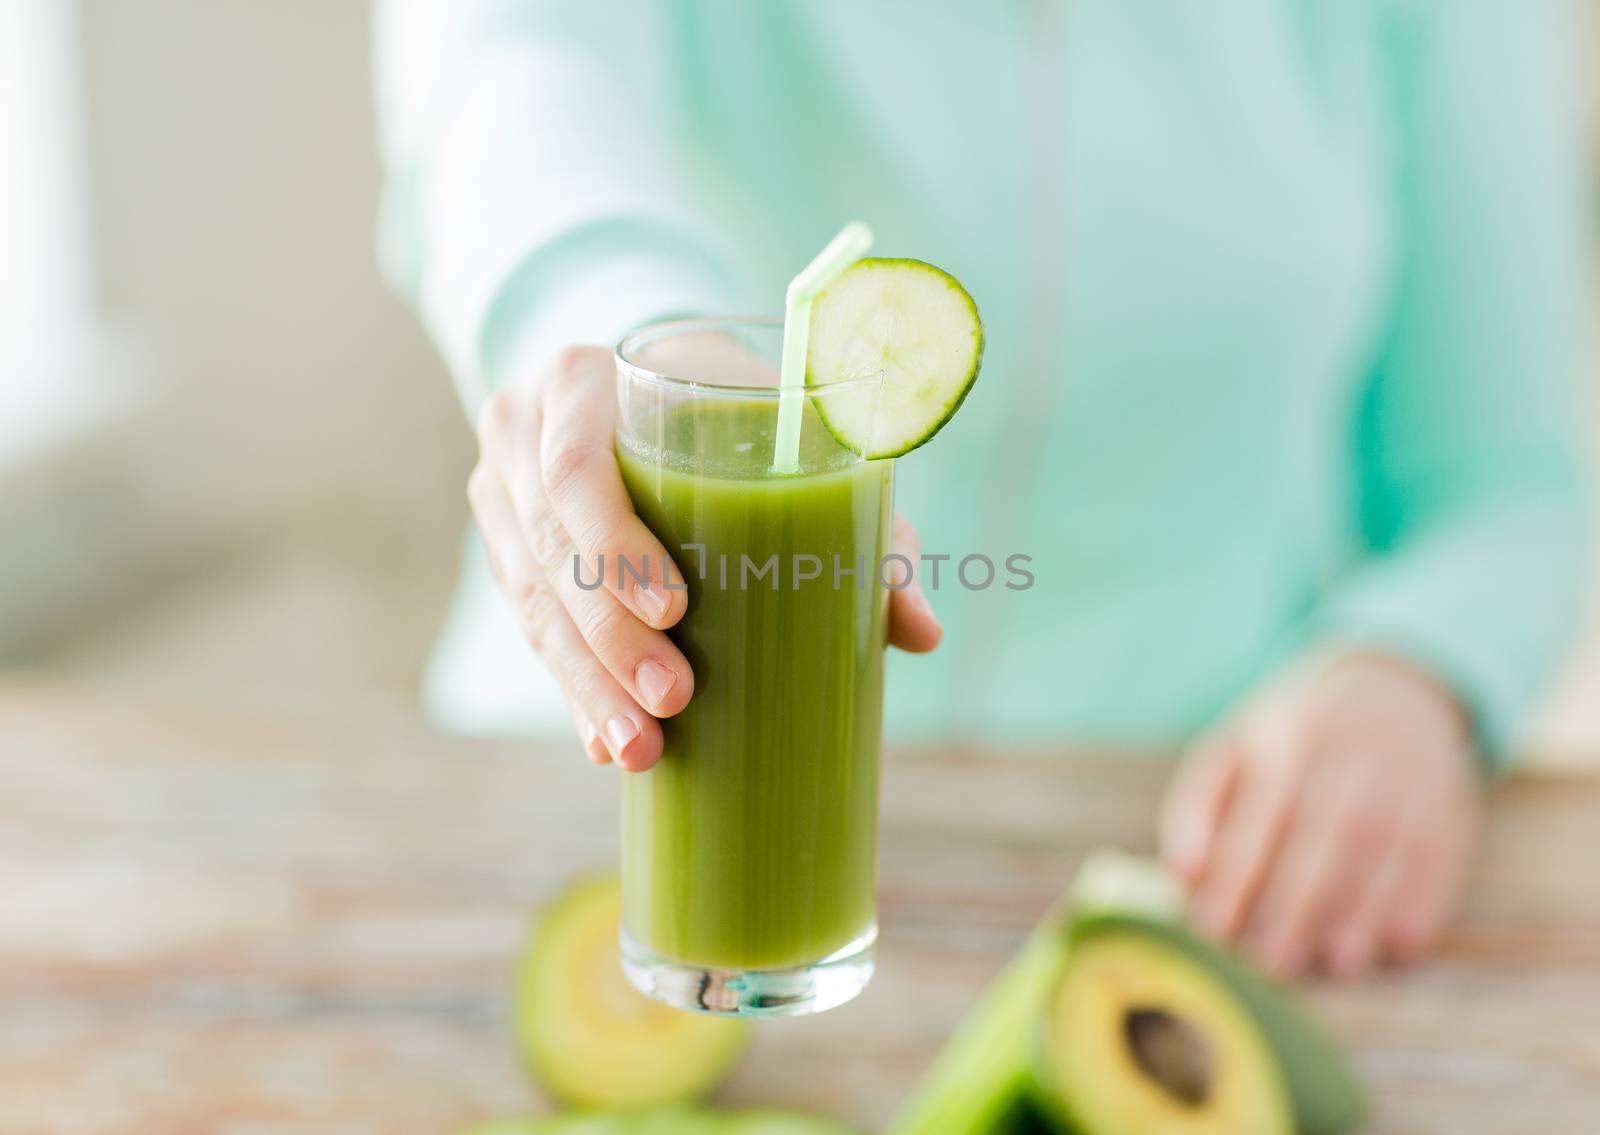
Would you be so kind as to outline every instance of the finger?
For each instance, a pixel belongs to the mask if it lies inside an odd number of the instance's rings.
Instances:
[[[495,547],[484,527],[484,522],[477,517],[477,498],[485,492],[492,478],[490,471],[484,465],[479,464],[468,479],[467,492],[469,502],[474,514],[474,520],[484,549],[486,561],[491,575],[503,591],[506,587],[504,570]]]
[[[1364,973],[1378,961],[1381,943],[1380,932],[1398,901],[1398,890],[1405,885],[1408,832],[1418,823],[1417,810],[1422,802],[1415,791],[1399,796],[1376,780],[1380,767],[1373,764],[1366,795],[1370,804],[1358,826],[1347,832],[1343,842],[1358,850],[1344,889],[1331,896],[1324,911],[1315,951],[1324,969],[1335,976],[1350,977]]]
[[[628,771],[643,771],[653,766],[660,757],[662,746],[660,727],[655,718],[640,708],[625,689],[600,664],[546,584],[540,583],[528,588],[529,602],[523,613],[524,630],[556,678],[575,713],[582,714],[613,761]]]
[[[1431,801],[1414,801],[1421,807],[1409,806],[1401,810],[1392,839],[1348,908],[1331,931],[1322,953],[1327,969],[1339,976],[1351,976],[1366,971],[1385,953],[1396,953],[1394,929],[1425,887],[1425,873],[1418,865],[1420,847],[1437,828],[1436,807]]]
[[[591,737],[599,740],[611,758],[632,772],[651,767],[660,756],[662,740],[658,722],[643,710],[591,651],[557,597],[546,574],[522,539],[522,532],[503,485],[488,477],[474,485],[474,512],[486,541],[494,546],[503,574],[502,589],[513,606],[526,636],[561,687],[573,712],[589,724],[587,730],[580,727],[580,736],[593,756]]]
[[[1351,977],[1367,972],[1379,958],[1380,936],[1405,882],[1402,848],[1397,840],[1382,858],[1363,883],[1351,908],[1333,929],[1321,950],[1322,963],[1334,976]]]
[[[475,524],[483,543],[490,571],[508,601],[519,607],[515,590],[520,581],[536,577],[540,570],[524,541],[523,534],[507,501],[505,490],[494,471],[481,462],[468,479],[468,496]]]
[[[903,516],[897,515],[894,522],[892,571],[886,574],[892,580],[889,611],[889,643],[911,653],[923,653],[933,650],[941,641],[943,630],[920,584],[920,573],[917,566],[920,558],[920,540],[914,527]]]
[[[518,512],[523,528],[531,527],[541,538],[533,551],[567,613],[592,651],[638,703],[657,717],[669,717],[683,710],[692,694],[694,681],[691,665],[664,632],[648,627],[610,591],[583,574],[581,560],[561,521],[555,520],[538,481],[523,481]]]
[[[1212,854],[1208,857],[1194,893],[1192,907],[1196,923],[1207,932],[1222,939],[1232,938],[1243,924],[1294,808],[1300,763],[1285,754],[1277,754],[1253,761],[1242,755],[1237,784],[1219,822]]]
[[[1390,909],[1388,924],[1379,939],[1391,957],[1404,964],[1416,961],[1436,945],[1446,921],[1459,900],[1470,861],[1470,851],[1474,838],[1474,820],[1470,811],[1462,813],[1441,805],[1438,810],[1441,814],[1428,823],[1417,825],[1413,852],[1403,865],[1402,880]]]
[[[510,476],[519,513],[529,525],[529,541],[537,547],[551,538],[539,526],[561,523],[588,573],[599,571],[604,585],[645,624],[660,629],[676,624],[687,606],[682,576],[673,566],[666,550],[635,513],[621,478],[614,451],[615,367],[610,353],[598,348],[569,348],[556,363],[557,374],[546,383],[537,446],[522,446]],[[523,512],[525,489],[537,480],[551,509],[532,514]]]
[[[1214,739],[1203,743],[1178,766],[1167,788],[1158,825],[1158,837],[1163,860],[1192,887],[1196,884],[1212,851],[1219,823],[1236,781],[1239,766],[1236,747],[1230,740]]]
[[[1363,881],[1373,873],[1397,826],[1364,772],[1366,763],[1336,759],[1321,762],[1306,780],[1291,830],[1286,833],[1280,853],[1274,858],[1251,914],[1247,943],[1260,962],[1271,971],[1286,977],[1301,974],[1311,963],[1331,915],[1350,906]]]
[[[569,701],[567,705],[575,730],[589,760],[596,764],[605,764],[612,763],[612,758],[603,741],[585,714]]]

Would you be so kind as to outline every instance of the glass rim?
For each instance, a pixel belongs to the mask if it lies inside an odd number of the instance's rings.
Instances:
[[[660,372],[638,362],[630,356],[641,348],[674,336],[706,331],[755,329],[782,333],[785,321],[782,317],[763,315],[734,315],[713,317],[685,317],[653,321],[639,326],[622,337],[613,347],[613,357],[620,373],[631,380],[691,393],[777,400],[784,391],[778,384],[750,386],[700,381]],[[881,384],[884,372],[878,371],[867,375],[801,388],[800,393],[807,398]]]

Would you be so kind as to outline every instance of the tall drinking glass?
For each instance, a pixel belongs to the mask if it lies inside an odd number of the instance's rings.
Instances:
[[[677,562],[671,581],[687,590],[687,614],[669,633],[694,668],[695,692],[685,711],[663,722],[664,756],[650,771],[622,777],[623,969],[640,991],[676,1007],[713,1013],[786,1015],[821,1011],[851,999],[871,978],[875,935],[875,851],[887,615],[893,462],[863,460],[825,428],[828,400],[874,398],[881,375],[810,388],[789,400],[802,419],[798,470],[774,472],[773,457],[780,398],[775,384],[783,323],[769,318],[663,322],[634,332],[617,349],[619,404],[617,452],[624,482],[639,514]]]

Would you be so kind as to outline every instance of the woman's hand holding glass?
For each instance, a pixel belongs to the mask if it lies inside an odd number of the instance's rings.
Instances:
[[[468,495],[496,582],[517,614],[523,631],[560,685],[589,759],[638,772],[653,766],[663,750],[659,720],[681,712],[694,692],[692,667],[665,632],[683,617],[688,599],[679,572],[666,576],[669,554],[634,512],[616,463],[613,435],[616,417],[615,363],[609,349],[574,345],[563,350],[535,376],[503,388],[486,402],[478,422],[479,460],[468,482]],[[914,575],[909,587],[891,592],[890,643],[908,651],[923,652],[936,647],[942,631]],[[696,365],[728,380],[744,363],[721,344],[698,343]],[[909,522],[896,517],[894,549],[917,563],[917,538]],[[603,585],[587,590],[578,580],[592,581],[603,563]],[[630,564],[630,572],[616,571],[618,561]]]

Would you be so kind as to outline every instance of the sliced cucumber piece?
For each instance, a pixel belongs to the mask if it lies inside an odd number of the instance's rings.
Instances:
[[[516,1037],[529,1067],[548,1095],[566,1104],[587,1109],[618,1109],[691,1101],[712,1090],[727,1075],[745,1046],[745,1022],[676,1011],[647,998],[627,983],[620,970],[617,941],[620,918],[620,887],[613,876],[575,884],[538,914],[518,965],[514,1005]]]
[[[775,1110],[760,1110],[734,1114],[727,1118],[726,1135],[855,1135],[853,1129],[832,1120],[804,1113]]]
[[[882,386],[871,384],[812,399],[826,427],[842,445],[871,459],[899,456],[927,442],[955,413],[973,385],[979,371],[984,341],[976,304],[959,282],[938,267],[913,259],[864,258],[845,270],[816,300],[812,310],[807,360],[807,384],[813,387],[882,373]]]

